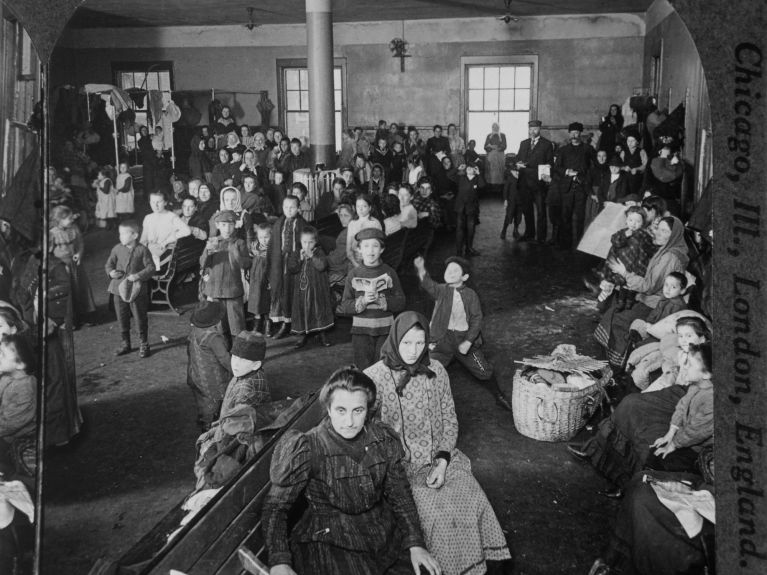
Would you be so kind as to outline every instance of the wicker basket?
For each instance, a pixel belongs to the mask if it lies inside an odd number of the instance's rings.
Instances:
[[[609,367],[604,367],[601,378],[592,385],[582,390],[572,391],[556,391],[544,384],[532,382],[521,374],[521,370],[516,371],[513,380],[512,405],[515,428],[523,435],[537,440],[553,442],[569,440],[582,428],[600,404],[603,396],[603,391],[612,376],[612,372]]]

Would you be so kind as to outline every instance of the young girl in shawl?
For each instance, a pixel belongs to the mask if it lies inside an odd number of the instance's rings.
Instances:
[[[117,216],[120,221],[132,218],[135,210],[134,203],[134,195],[133,180],[128,170],[128,162],[121,162],[119,165],[119,172],[116,179],[116,189],[117,191],[115,203],[115,208]]]
[[[87,315],[94,312],[96,308],[87,274],[81,264],[84,250],[84,243],[79,229],[75,222],[75,216],[69,207],[61,205],[51,209],[51,227],[49,231],[49,244],[52,254],[65,264],[70,277],[71,291],[74,295],[73,302],[73,328],[77,328]]]
[[[407,310],[396,318],[381,352],[381,360],[363,372],[375,382],[377,390],[376,417],[393,428],[401,439],[405,452],[405,468],[424,532],[427,547],[438,561],[443,573],[450,575],[477,575],[488,571],[488,562],[509,560],[510,555],[503,531],[487,498],[471,472],[471,462],[457,447],[458,425],[447,372],[441,364],[429,358],[428,341],[429,322],[424,316]]]
[[[282,202],[283,215],[274,222],[272,230],[272,237],[268,249],[269,271],[269,283],[271,290],[270,320],[274,323],[281,322],[281,326],[274,338],[279,339],[289,334],[292,317],[293,286],[294,278],[293,274],[288,273],[287,266],[290,256],[301,249],[301,234],[305,225],[305,220],[299,215],[299,199],[289,194]]]
[[[248,244],[251,257],[251,266],[248,277],[249,289],[247,311],[255,316],[255,326],[253,330],[257,333],[261,333],[267,337],[271,337],[271,323],[269,316],[271,301],[269,285],[268,262],[267,254],[272,234],[272,226],[266,222],[256,225],[256,240]]]
[[[97,197],[97,203],[95,209],[95,217],[97,218],[99,227],[111,229],[116,215],[116,192],[111,177],[111,167],[105,166],[99,169],[97,173],[97,177],[91,186],[96,189]]]
[[[245,241],[249,244],[253,239],[253,230],[252,219],[249,213],[241,207],[241,194],[238,188],[230,186],[222,189],[220,196],[220,204],[218,212],[210,219],[210,232],[209,237],[214,237],[218,235],[218,230],[215,224],[215,215],[224,211],[230,211],[234,213],[236,218],[235,231],[236,237]]]
[[[327,258],[322,247],[318,245],[318,232],[314,227],[306,225],[301,233],[301,250],[289,256],[287,268],[289,273],[297,275],[293,281],[292,326],[292,333],[301,336],[295,346],[297,349],[305,346],[310,335],[318,334],[321,345],[327,347],[332,344],[326,339],[325,331],[334,326],[334,313],[331,303],[330,289],[327,271],[328,265]]]

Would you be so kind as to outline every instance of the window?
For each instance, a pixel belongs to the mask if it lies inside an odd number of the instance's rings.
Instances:
[[[283,114],[283,124],[289,137],[309,137],[309,95],[308,72],[305,61],[284,61],[277,64],[280,71],[280,87],[281,107]],[[341,147],[341,135],[344,124],[344,88],[343,83],[345,63],[335,63],[334,72],[335,143],[338,151]]]
[[[163,106],[171,100],[172,94],[172,62],[145,62],[129,63],[114,63],[112,67],[116,85],[124,90],[134,88],[146,90],[161,91],[163,95]],[[135,122],[139,125],[149,126],[150,130],[155,126],[148,114],[149,99],[146,94],[139,106],[136,102],[134,109],[136,116]],[[136,147],[136,134],[124,134],[124,142],[129,151]]]
[[[481,151],[486,136],[491,132],[492,123],[498,122],[510,148],[527,137],[527,124],[533,115],[537,98],[536,89],[536,73],[537,57],[527,57],[515,58],[463,58],[463,74],[466,141],[473,139],[477,141],[477,146]]]

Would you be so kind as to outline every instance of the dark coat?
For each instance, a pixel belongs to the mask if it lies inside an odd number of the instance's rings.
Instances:
[[[283,294],[283,286],[286,282],[286,270],[287,262],[283,255],[282,232],[286,219],[282,214],[275,222],[272,229],[272,236],[268,246],[267,255],[269,266],[269,285],[271,290],[272,298],[279,297],[286,297],[292,301],[292,290],[288,293]],[[293,245],[289,249],[290,252],[301,250],[300,236],[306,223],[300,214],[296,216],[296,220]],[[287,283],[292,287],[292,281]]]
[[[552,142],[540,136],[535,147],[531,149],[531,139],[523,140],[520,144],[519,150],[517,154],[516,161],[525,163],[526,167],[519,170],[519,181],[518,188],[521,196],[526,198],[531,197],[535,190],[545,193],[547,184],[538,179],[538,165],[549,165],[553,164],[554,158],[554,148]]]
[[[479,208],[479,189],[484,186],[484,182],[481,176],[477,176],[470,180],[465,174],[458,177],[457,192],[454,203],[454,211],[457,213],[476,214]]]

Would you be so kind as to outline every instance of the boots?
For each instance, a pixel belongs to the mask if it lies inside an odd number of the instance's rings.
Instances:
[[[275,340],[281,339],[289,335],[290,331],[290,322],[282,322],[281,326],[277,332],[274,336]]]
[[[297,349],[303,348],[306,344],[308,340],[308,334],[302,334],[299,338],[297,342],[294,347]]]
[[[506,238],[506,233],[508,225],[505,221],[500,234],[500,239],[505,240]]]
[[[123,336],[121,346],[114,351],[114,356],[122,356],[127,354],[132,351],[130,340],[130,338]]]
[[[149,345],[147,341],[143,341],[140,343],[139,356],[141,359],[149,357],[151,353]]]
[[[262,332],[265,337],[272,337],[272,321],[267,317],[265,317],[263,321],[263,328]]]
[[[320,344],[324,347],[329,347],[333,344],[327,339],[325,332],[324,331],[319,333],[319,338]]]

